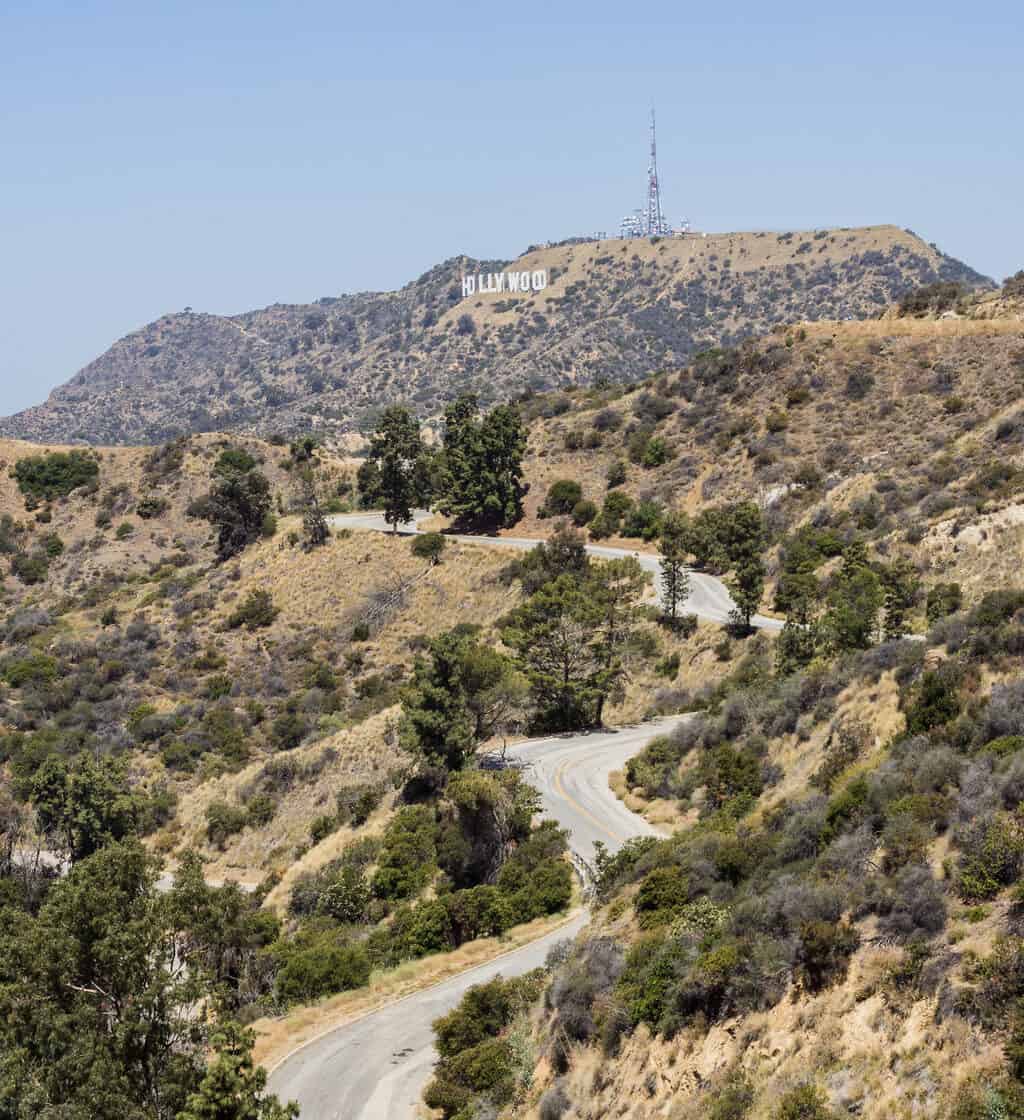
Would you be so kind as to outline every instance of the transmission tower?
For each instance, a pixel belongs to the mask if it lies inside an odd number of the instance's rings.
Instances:
[[[670,235],[672,231],[665,220],[663,215],[657,169],[656,143],[655,112],[652,106],[651,113],[650,136],[650,162],[648,172],[648,190],[647,195],[646,232],[648,236],[663,236]]]
[[[650,122],[650,160],[648,170],[647,200],[645,208],[623,218],[620,229],[622,237],[672,236],[674,232],[671,226],[666,220],[663,213],[657,167],[655,111],[652,106]]]

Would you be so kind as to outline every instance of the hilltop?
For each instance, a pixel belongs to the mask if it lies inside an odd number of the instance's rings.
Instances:
[[[458,391],[474,390],[485,403],[556,387],[636,380],[684,365],[693,354],[711,345],[730,345],[786,322],[869,318],[906,290],[942,279],[981,289],[992,286],[984,277],[905,230],[881,226],[799,232],[713,234],[674,239],[580,241],[530,249],[512,263],[452,257],[396,292],[347,294],[304,305],[276,305],[231,317],[187,310],[163,316],[122,339],[51,394],[46,402],[0,422],[0,435],[49,443],[146,444],[193,432],[221,430],[263,435],[311,430],[342,446],[372,423],[382,405],[399,399],[411,402],[424,419],[434,419]],[[463,299],[461,275],[505,269],[548,271],[549,287],[525,297],[481,293]]]

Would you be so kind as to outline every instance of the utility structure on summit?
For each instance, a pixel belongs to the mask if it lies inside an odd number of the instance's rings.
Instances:
[[[625,238],[634,237],[666,237],[686,232],[686,224],[677,232],[664,217],[657,167],[656,132],[655,110],[652,106],[650,120],[650,154],[646,206],[623,218],[620,227],[620,236]]]

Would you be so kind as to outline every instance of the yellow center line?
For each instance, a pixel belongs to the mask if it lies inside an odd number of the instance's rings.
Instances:
[[[590,820],[599,830],[612,839],[616,841],[624,842],[626,838],[614,832],[569,794],[562,783],[562,777],[571,760],[567,759],[559,766],[554,775],[553,784],[557,793],[580,813]]]

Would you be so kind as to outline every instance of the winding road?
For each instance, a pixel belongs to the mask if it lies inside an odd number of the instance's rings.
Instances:
[[[417,1105],[436,1059],[431,1023],[456,1005],[469,987],[502,975],[518,975],[544,964],[549,949],[563,939],[573,937],[588,921],[583,913],[547,936],[426,990],[407,997],[310,1042],[289,1056],[270,1073],[269,1088],[283,1100],[298,1100],[301,1120],[408,1120],[416,1115]],[[619,769],[651,739],[676,727],[688,716],[675,716],[627,729],[531,740],[509,747],[508,756],[528,766],[531,783],[540,791],[544,813],[569,828],[572,851],[591,862],[598,840],[614,852],[629,838],[656,833],[646,821],[626,809],[612,794],[607,783],[611,771]]]
[[[706,573],[690,570],[691,587],[689,596],[681,611],[710,621],[727,623],[735,606],[727,587],[722,581]],[[659,602],[661,598],[661,566],[657,556],[609,546],[587,545],[586,550],[589,555],[602,559],[612,559],[634,556],[643,569],[652,574],[654,590]],[[446,538],[464,543],[523,551],[528,551],[540,543],[539,539],[498,536],[446,534]],[[390,532],[391,528],[381,513],[368,512],[333,516],[327,519],[334,528],[351,528]],[[418,527],[418,522],[430,516],[428,510],[416,510],[410,522],[398,525],[398,533],[405,535],[415,535],[422,532]],[[758,614],[751,619],[752,626],[768,630],[782,630],[783,621]]]
[[[588,919],[583,913],[541,939],[322,1035],[290,1054],[270,1072],[269,1088],[283,1100],[298,1100],[302,1120],[406,1120],[416,1115],[421,1095],[436,1059],[431,1023],[456,1005],[468,988],[501,974],[517,975],[543,964],[552,945],[577,934]],[[598,841],[614,852],[630,838],[657,833],[646,821],[629,811],[609,790],[608,777],[656,736],[669,732],[689,717],[675,716],[626,729],[531,740],[509,747],[508,756],[529,768],[531,783],[539,790],[544,813],[569,830],[571,851],[590,864]],[[694,571],[685,611],[716,622],[727,622],[734,605],[727,588],[719,579]],[[652,574],[655,591],[660,600],[660,564],[656,556],[589,544],[587,553],[599,558],[636,557],[644,569]],[[337,528],[390,531],[381,514],[335,515],[328,520]],[[540,542],[532,539],[467,535],[452,538],[467,543],[526,551]],[[417,511],[411,522],[398,527],[401,534],[415,534],[427,511]],[[782,622],[757,615],[753,625],[778,630]]]

